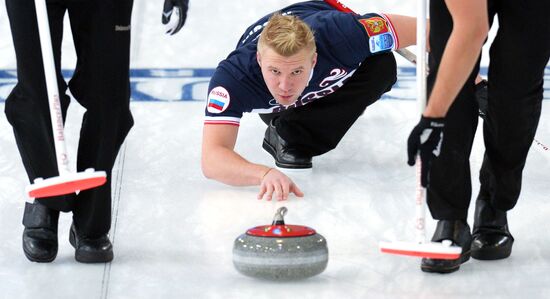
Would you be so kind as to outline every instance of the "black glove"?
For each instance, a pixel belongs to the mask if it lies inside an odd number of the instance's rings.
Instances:
[[[164,5],[162,19],[162,24],[164,24],[166,29],[166,34],[173,35],[177,33],[181,29],[185,23],[187,15],[188,7],[189,0],[165,0]]]
[[[479,116],[485,119],[486,113],[487,115],[488,103],[488,82],[485,80],[481,81],[475,85],[475,94],[476,100],[478,104],[479,110]]]
[[[439,156],[443,137],[443,130],[445,123],[445,118],[431,118],[422,116],[419,122],[412,131],[408,139],[408,164],[412,167],[415,163],[415,159],[418,152],[420,152],[421,166],[421,184],[423,187],[427,187],[429,182],[429,175],[431,164],[433,159]]]

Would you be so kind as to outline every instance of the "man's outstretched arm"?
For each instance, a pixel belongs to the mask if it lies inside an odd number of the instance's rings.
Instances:
[[[238,131],[238,127],[231,125],[219,125],[221,124],[210,125],[206,124],[203,129],[203,136],[201,164],[203,173],[205,177],[219,181],[223,183],[235,186],[241,186],[260,185],[260,191],[258,195],[258,199],[266,198],[269,201],[274,195],[277,200],[286,200],[289,193],[293,193],[300,197],[304,195],[302,192],[292,181],[292,180],[278,170],[263,165],[252,163],[248,161],[233,150],[237,139]]]
[[[257,164],[250,163],[234,151],[234,147],[237,139],[238,130],[238,126],[228,125],[217,125],[205,125],[203,129],[202,156],[201,162],[203,174],[208,178],[216,180],[230,185],[239,186],[259,185],[263,176],[269,169],[269,167]]]
[[[390,20],[396,32],[395,32],[398,37],[399,41],[399,48],[405,48],[412,45],[416,45],[416,18],[408,16],[391,14],[385,14]]]

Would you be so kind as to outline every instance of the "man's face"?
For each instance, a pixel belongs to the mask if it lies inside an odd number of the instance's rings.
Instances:
[[[274,98],[279,104],[287,106],[295,103],[306,87],[308,82],[317,58],[317,53],[307,49],[303,49],[299,52],[289,57],[281,56],[269,47],[265,47],[261,52],[257,52],[257,59],[260,66],[263,78],[270,92]]]

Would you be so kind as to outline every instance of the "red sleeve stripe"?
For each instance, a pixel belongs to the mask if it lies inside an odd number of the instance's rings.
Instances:
[[[206,125],[229,125],[238,126],[240,125],[239,122],[229,121],[217,121],[205,120],[204,123]]]
[[[395,39],[395,50],[399,49],[399,40],[397,32],[394,27],[392,23],[390,18],[386,15],[381,13],[379,14],[385,19],[386,19],[389,25]]]

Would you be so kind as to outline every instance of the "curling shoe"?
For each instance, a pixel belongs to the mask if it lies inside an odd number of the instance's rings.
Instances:
[[[514,239],[510,233],[508,227],[506,213],[491,206],[490,201],[479,196],[476,202],[476,206],[474,219],[473,238],[471,249],[471,254],[473,258],[480,260],[495,260],[507,258],[511,255]]]
[[[58,250],[58,238],[57,234],[58,228],[59,211],[53,210],[39,203],[26,203],[23,218],[23,224],[25,227],[22,237],[22,245],[25,256],[31,261],[44,263],[51,262],[56,258]]]
[[[272,155],[275,160],[275,163],[277,167],[288,169],[312,169],[312,157],[307,155],[300,151],[289,147],[285,140],[280,137],[277,132],[272,119],[266,131],[262,146],[268,153]]]
[[[113,260],[113,247],[107,235],[105,234],[101,236],[93,238],[87,237],[79,234],[73,222],[70,229],[69,242],[75,249],[75,258],[78,262],[85,263],[105,263]]]
[[[421,270],[425,272],[444,273],[450,273],[458,270],[461,264],[469,260],[470,256],[470,248],[472,239],[469,225],[463,220],[439,220],[436,229],[432,238],[432,242],[441,242],[444,240],[451,240],[453,245],[462,247],[462,252],[459,258],[455,260],[433,259],[427,258],[423,258],[421,262]]]

